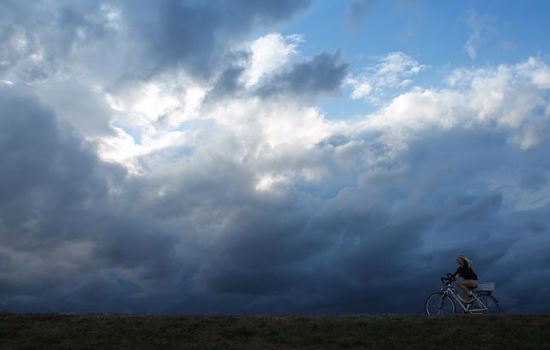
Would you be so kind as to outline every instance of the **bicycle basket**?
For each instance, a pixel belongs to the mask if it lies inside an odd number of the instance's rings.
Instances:
[[[479,292],[480,291],[485,291],[490,292],[495,290],[495,283],[493,282],[486,282],[482,283],[479,283],[477,288]]]

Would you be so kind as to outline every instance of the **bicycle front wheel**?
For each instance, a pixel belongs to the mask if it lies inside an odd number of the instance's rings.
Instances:
[[[425,304],[425,309],[428,316],[438,316],[451,315],[455,314],[455,305],[452,299],[448,297],[448,296],[441,292],[435,292],[428,297]]]
[[[487,293],[478,293],[478,297],[484,305],[486,309],[482,312],[485,314],[490,314],[497,315],[501,313],[499,304],[496,298],[494,298],[491,294]]]

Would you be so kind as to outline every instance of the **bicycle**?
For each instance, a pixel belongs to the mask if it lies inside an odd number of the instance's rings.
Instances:
[[[442,286],[440,291],[432,293],[426,300],[425,307],[428,316],[452,315],[456,313],[456,305],[457,303],[464,314],[493,314],[497,315],[501,312],[498,300],[491,294],[494,290],[494,283],[490,282],[480,283],[476,289],[472,290],[469,294],[470,300],[466,301],[459,295],[453,285],[454,279],[451,274],[447,274],[447,277],[441,277]]]

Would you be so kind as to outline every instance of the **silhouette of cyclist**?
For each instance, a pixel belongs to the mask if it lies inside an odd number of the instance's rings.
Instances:
[[[462,278],[457,283],[461,290],[460,295],[463,300],[467,302],[468,298],[467,296],[471,290],[477,287],[478,280],[478,276],[473,270],[473,265],[470,259],[465,256],[461,254],[456,257],[457,269],[450,277],[454,281],[458,275]]]

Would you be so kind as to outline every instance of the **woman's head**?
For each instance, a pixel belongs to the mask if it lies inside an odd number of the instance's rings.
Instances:
[[[457,264],[461,266],[470,267],[472,267],[472,262],[465,256],[461,254],[459,255],[457,255],[456,260]]]

